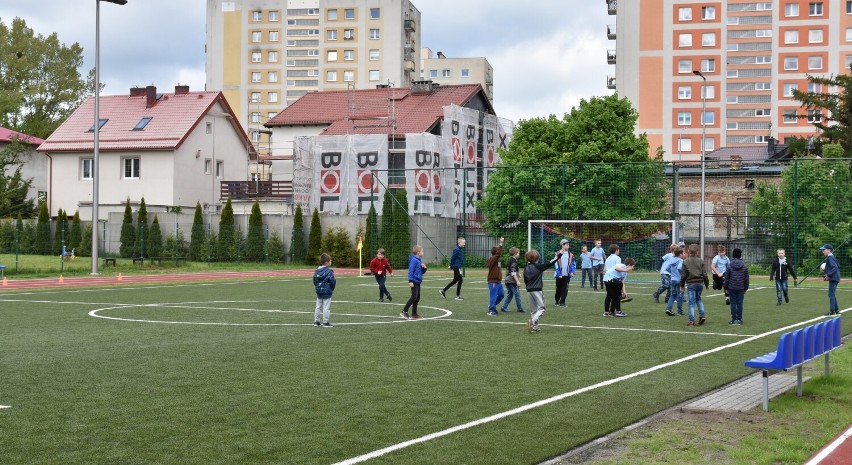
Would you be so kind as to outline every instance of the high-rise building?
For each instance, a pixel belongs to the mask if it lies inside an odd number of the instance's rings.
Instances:
[[[837,0],[717,1],[673,0],[606,0],[608,12],[616,17],[616,24],[608,26],[608,37],[615,40],[615,49],[607,52],[608,62],[615,65],[615,75],[607,77],[608,87],[629,98],[639,112],[638,131],[647,133],[652,153],[662,146],[667,160],[700,160],[702,152],[702,131],[707,132],[703,147],[707,153],[719,147],[745,146],[765,143],[771,137],[783,142],[793,137],[809,137],[816,131],[811,122],[823,116],[816,112],[808,114],[792,96],[793,89],[804,91],[827,91],[809,84],[807,75],[824,76],[848,72],[852,59],[852,1]]]
[[[364,89],[380,85],[407,86],[417,79],[420,48],[420,12],[409,0],[208,0],[206,38],[206,85],[208,90],[221,90],[249,132],[261,155],[271,153],[268,136],[262,125],[286,106],[308,92],[333,89]]]
[[[480,84],[493,105],[493,69],[485,57],[449,58],[439,50],[435,56],[430,48],[424,46],[420,53],[420,67],[419,76],[420,80],[430,80],[441,85],[454,84]]]

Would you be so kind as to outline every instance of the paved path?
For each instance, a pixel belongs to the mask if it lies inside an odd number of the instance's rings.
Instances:
[[[699,398],[694,399],[681,407],[681,411],[688,412],[727,411],[736,411],[740,412],[751,410],[762,404],[763,392],[762,374],[758,371],[756,374],[743,378],[715,391],[709,393]],[[797,376],[779,373],[769,376],[769,395],[771,399],[795,387],[797,382]],[[803,382],[807,381],[810,377],[803,377]]]

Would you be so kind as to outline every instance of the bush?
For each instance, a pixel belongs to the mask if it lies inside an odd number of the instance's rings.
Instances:
[[[81,256],[91,256],[92,252],[92,235],[93,231],[91,222],[84,227],[84,232],[81,238],[80,244],[77,250],[76,255]]]
[[[268,261],[276,263],[283,263],[286,257],[284,245],[283,241],[276,231],[273,231],[270,235],[268,246]]]
[[[356,252],[353,244],[348,232],[343,228],[339,227],[335,227],[326,232],[322,240],[321,249],[321,253],[328,253],[332,258],[334,266],[347,267],[355,267],[358,265]]]

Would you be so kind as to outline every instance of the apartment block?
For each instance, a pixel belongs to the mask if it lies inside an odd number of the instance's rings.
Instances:
[[[494,72],[492,67],[485,57],[449,58],[439,50],[435,55],[429,47],[423,47],[420,52],[420,69],[419,74],[420,80],[430,80],[441,85],[451,85],[480,84],[493,105],[493,76]]]
[[[852,0],[781,0],[770,2],[740,1],[648,0],[605,0],[609,14],[615,16],[615,23],[608,26],[607,34],[616,47],[607,51],[607,61],[615,66],[615,74],[607,77],[607,86],[628,98],[639,111],[638,131],[647,133],[652,153],[662,146],[667,161],[699,161],[702,155],[721,147],[764,145],[770,137],[783,142],[791,138],[812,136],[816,130],[810,123],[825,116],[815,112],[808,114],[792,96],[793,90],[821,92],[826,90],[810,84],[807,77],[847,73],[852,62]]]
[[[310,91],[374,88],[378,85],[409,86],[417,77],[417,66],[420,61],[420,12],[410,1],[402,0],[208,0],[206,36],[206,89],[222,90],[263,156],[278,152],[263,125],[286,106]],[[264,170],[254,167],[251,177],[260,176]]]

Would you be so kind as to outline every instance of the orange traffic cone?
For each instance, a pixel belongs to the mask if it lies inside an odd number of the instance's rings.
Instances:
[[[120,272],[117,277],[118,282],[123,280],[122,273]]]
[[[4,276],[2,281],[2,285],[3,287],[7,287],[8,285],[8,281],[6,277]]]
[[[64,283],[64,279],[62,273],[59,278],[59,283]]]

